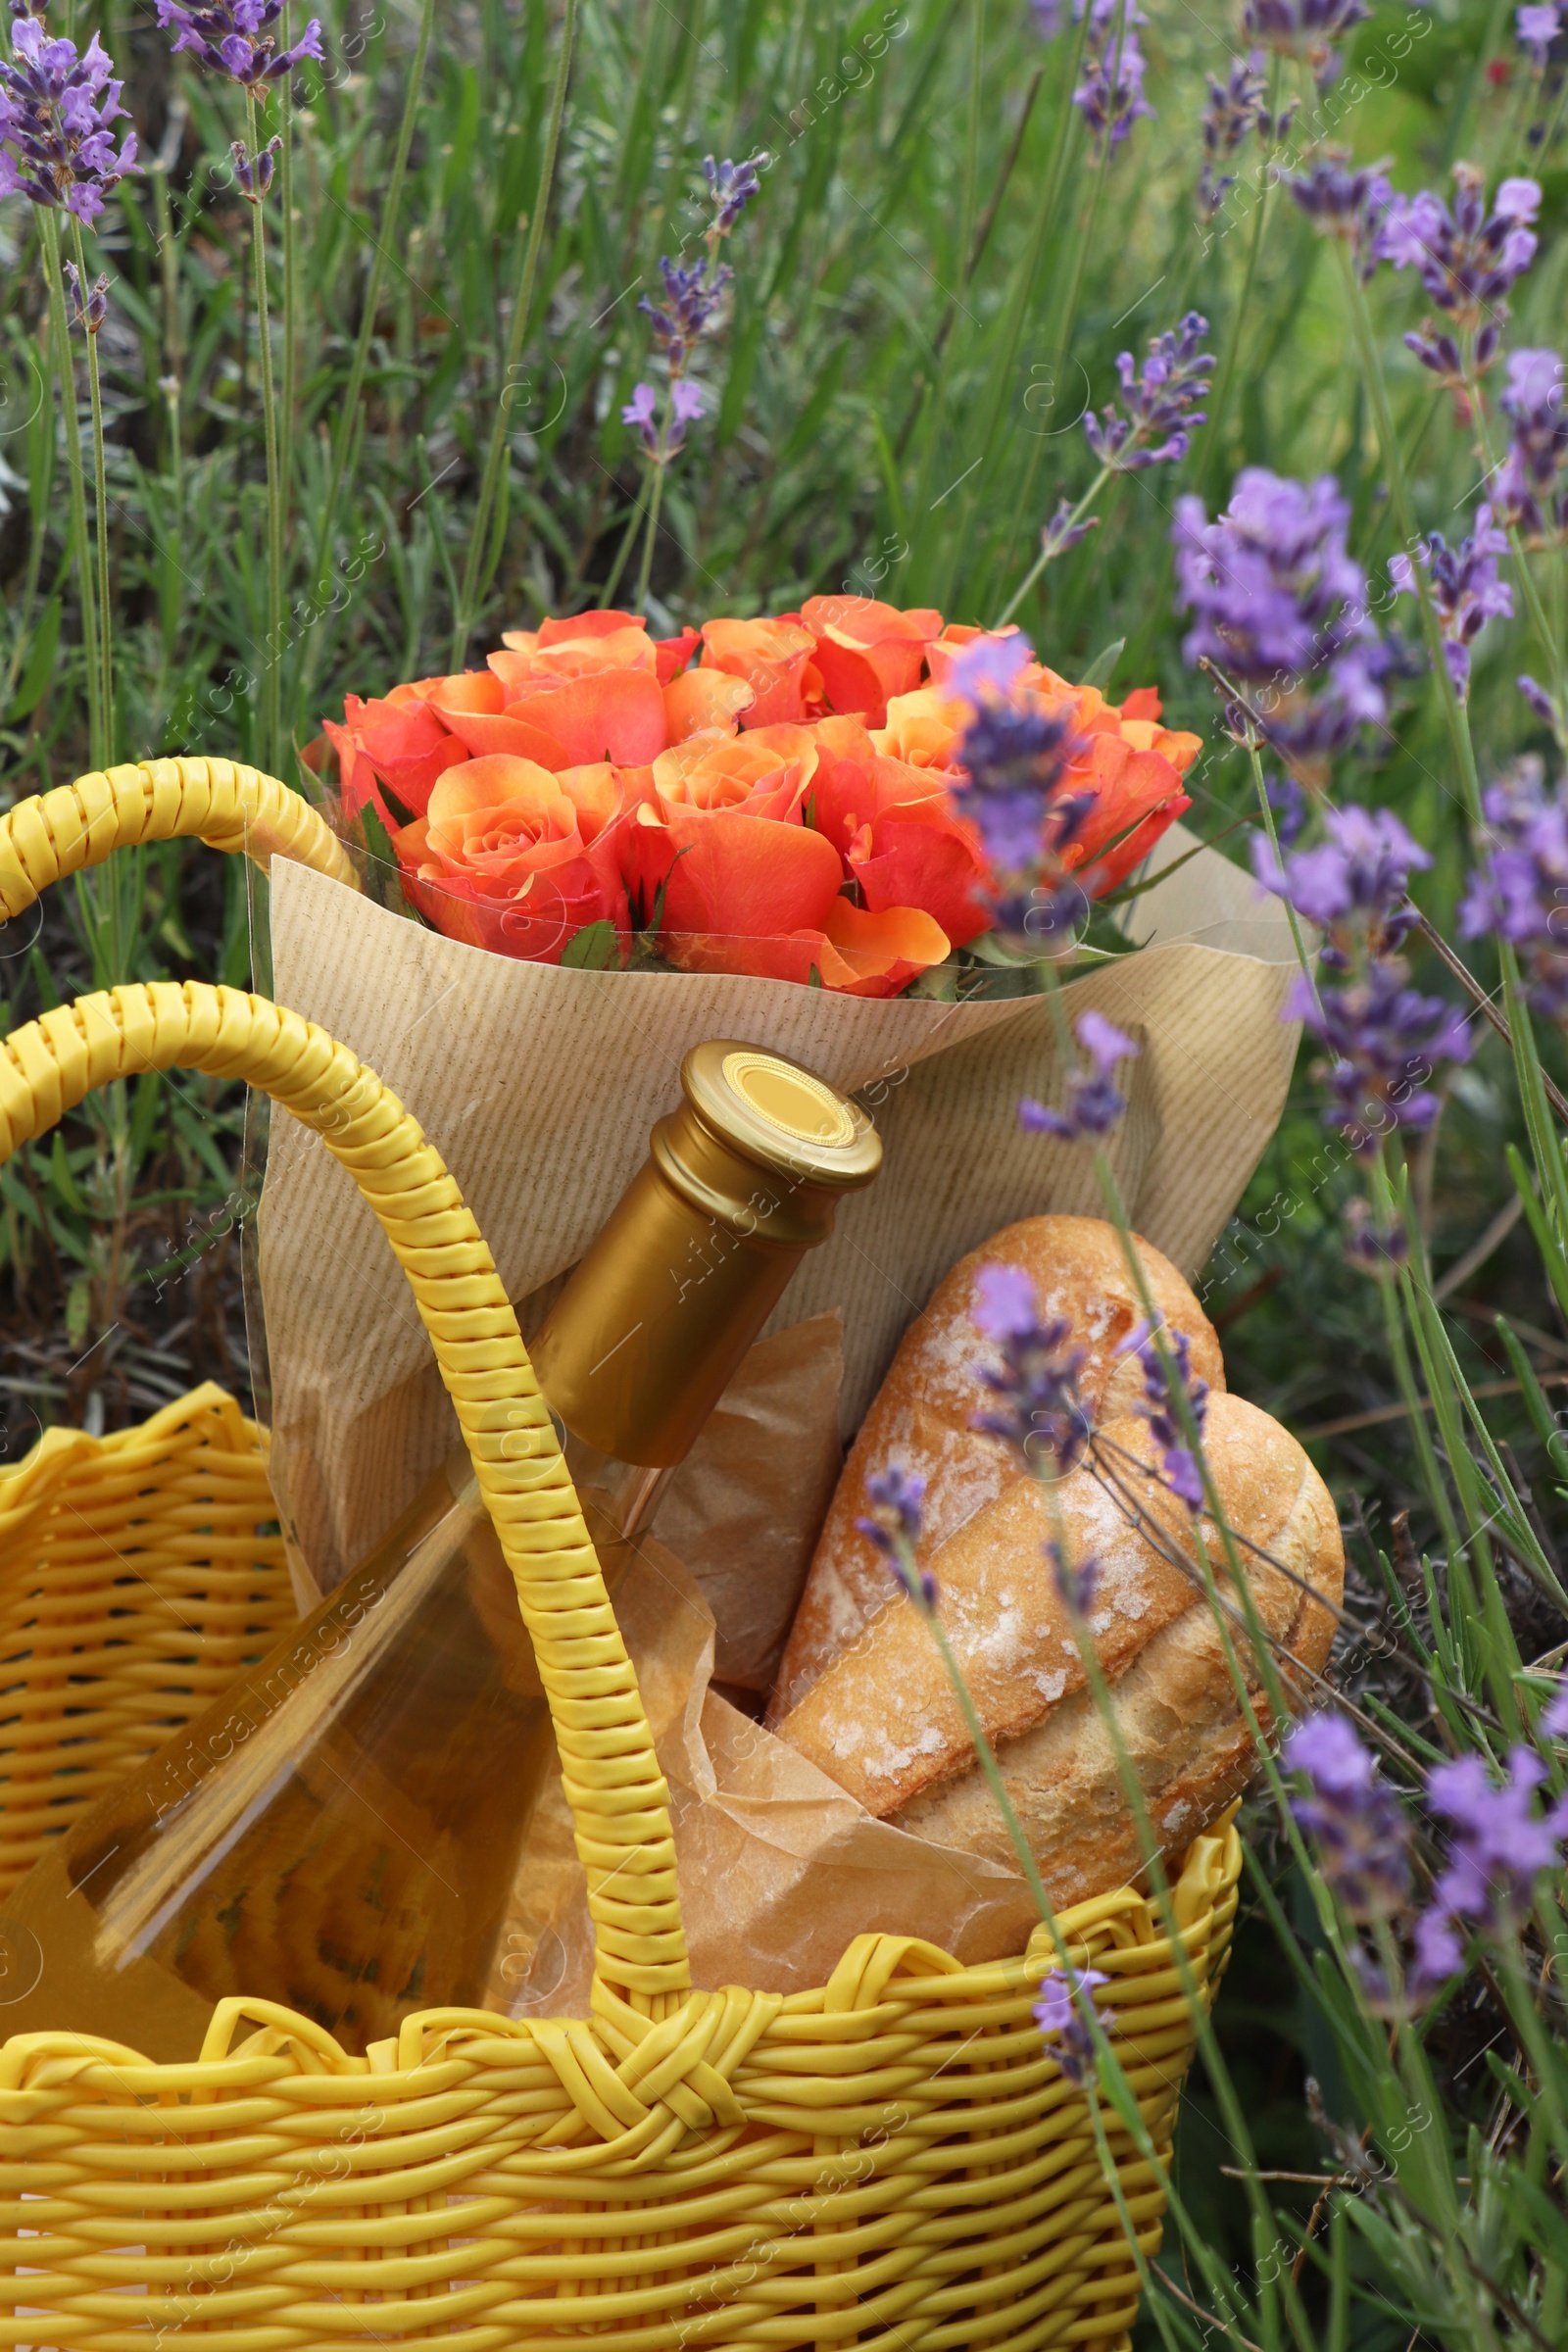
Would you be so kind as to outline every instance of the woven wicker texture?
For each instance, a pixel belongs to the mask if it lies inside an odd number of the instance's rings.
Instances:
[[[294,1619],[295,1609],[256,1433],[230,1398],[209,1386],[136,1429],[96,1441],[79,1432],[50,1431],[22,1464],[0,1470],[0,1896],[31,1866],[41,1846],[120,1773],[135,1765],[211,1700]],[[24,913],[50,883],[101,862],[120,847],[190,836],[266,864],[275,851],[357,888],[353,865],[318,812],[278,780],[224,760],[182,758],[116,767],[22,802],[0,818],[0,922]]]
[[[410,2018],[398,2042],[349,2060],[315,2027],[260,2004],[221,2003],[201,2066],[153,2068],[110,2044],[35,2035],[0,2052],[0,2122],[11,2153],[6,2178],[33,2191],[4,2204],[5,2343],[126,2352],[190,2336],[232,2352],[309,2352],[368,2342],[438,2343],[453,2352],[521,2352],[607,2337],[621,2351],[869,2345],[888,2351],[1125,2345],[1136,2305],[1136,2272],[1101,2171],[1082,2092],[1061,2077],[1029,2019],[1035,1984],[1053,1956],[1042,1933],[1024,1961],[963,1971],[932,1946],[880,1936],[857,1938],[826,1988],[784,1999],[738,1990],[694,1995],[660,2026],[604,1996],[591,2023],[504,2023],[468,2012]],[[1165,2152],[1193,2033],[1178,1974],[1142,1899],[1122,1891],[1062,1917],[1071,1944],[1110,1977],[1119,2049],[1155,2142]],[[1197,1841],[1175,1897],[1194,1973],[1210,1990],[1227,1945],[1239,1856],[1234,1832]],[[1164,2188],[1107,2116],[1121,2182],[1145,2253],[1157,2248]]]
[[[276,779],[225,760],[185,758],[160,760],[92,773],[17,805],[0,821],[0,922],[26,909],[52,882],[101,862],[118,848],[190,836],[225,852],[246,851],[261,865],[275,852],[358,888],[351,859],[314,808]]]
[[[239,991],[164,984],[88,997],[18,1031],[0,1047],[0,1159],[112,1078],[178,1066],[250,1081],[299,1117],[357,1178],[410,1279],[519,1595],[552,1711],[595,1927],[597,1967],[589,2019],[506,2021],[475,2011],[425,2011],[361,2060],[300,2016],[261,2001],[220,2002],[199,2061],[157,2067],[120,2044],[67,2032],[16,2035],[0,2049],[0,2344],[129,2352],[183,2332],[230,2352],[310,2352],[373,2340],[504,2352],[605,2336],[626,2352],[696,2347],[1124,2347],[1136,2309],[1138,2273],[1099,2159],[1085,2092],[1065,2078],[1031,2019],[1031,2001],[1058,1947],[1043,1928],[1022,1959],[965,1970],[930,1942],[860,1936],[822,1989],[796,1995],[690,1989],[666,1800],[632,1671],[511,1306],[458,1188],[404,1107],[350,1053],[296,1016]],[[1107,1972],[1100,2000],[1162,2164],[1196,2033],[1189,1988],[1210,2001],[1228,1949],[1241,1849],[1232,1829],[1194,1843],[1174,1895],[1171,1942],[1142,1896],[1124,1889],[1076,1908],[1056,1924],[1074,1957]],[[1157,2248],[1165,2186],[1108,2107],[1103,2122],[1140,2247]],[[91,860],[54,843],[55,872]]]
[[[0,1896],[7,1892],[82,1807],[182,1727],[292,1623],[296,1612],[256,1429],[222,1391],[208,1384],[137,1427],[96,1440],[77,1430],[49,1430],[20,1465],[0,1470]]]

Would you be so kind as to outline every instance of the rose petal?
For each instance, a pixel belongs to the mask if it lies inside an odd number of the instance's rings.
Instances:
[[[440,716],[471,756],[504,754],[536,762],[554,773],[574,763],[564,746],[552,735],[510,712],[503,714],[472,714],[445,706],[435,706]]]
[[[742,678],[753,687],[756,698],[744,720],[747,727],[804,721],[812,714],[806,681],[813,669],[814,636],[799,623],[782,620],[742,620],[720,619],[705,623],[703,665]]]
[[[675,676],[686,668],[701,641],[699,631],[686,625],[676,637],[655,641],[657,661],[657,675],[661,688],[668,685]]]
[[[515,807],[531,810],[551,808],[566,798],[560,777],[525,758],[501,755],[476,758],[446,770],[433,787],[426,815],[432,827],[457,822],[474,811]]]
[[[383,784],[406,814],[418,815],[426,808],[432,784],[444,769],[466,757],[465,747],[446,728],[431,707],[416,699],[367,701],[347,696],[344,724],[323,720],[326,736],[338,754],[340,794],[345,815],[353,818],[368,802],[390,829],[404,820],[376,788]]]
[[[939,802],[900,807],[876,819],[865,852],[852,845],[848,862],[862,890],[867,909],[878,913],[898,907],[919,910],[945,933],[948,945],[960,948],[991,925],[992,915],[984,895],[988,875],[986,862],[969,831]]]
[[[828,938],[854,975],[848,981],[824,978],[824,984],[844,994],[882,999],[896,994],[922,971],[942,962],[949,952],[949,940],[939,924],[928,914],[907,906],[875,910],[857,908],[843,897],[836,899],[823,924]]]
[[[576,809],[579,828],[585,844],[590,844],[621,815],[625,803],[625,792],[616,769],[607,761],[561,770],[556,780],[570,798]]]
[[[666,742],[674,745],[706,729],[719,728],[732,733],[742,711],[749,710],[756,698],[753,688],[746,681],[712,669],[700,667],[686,670],[662,689]]]
[[[664,934],[717,935],[737,941],[780,938],[804,927],[818,928],[839,890],[843,868],[837,853],[822,837],[796,824],[725,809],[706,810],[674,805],[661,817],[644,808],[626,833],[634,863],[627,877],[649,915],[660,882],[666,882],[662,918]],[[710,968],[754,969],[744,960]]]
[[[467,671],[425,682],[419,697],[442,713],[500,713],[505,706],[505,692],[500,678],[488,667],[482,670]]]
[[[612,608],[601,608],[559,618],[545,618],[537,634],[538,646],[543,648],[577,640],[609,637],[624,630],[637,630],[646,633],[646,618],[642,615]]]
[[[663,703],[656,678],[649,669],[615,669],[551,684],[536,683],[507,705],[507,718],[530,727],[559,744],[562,757],[554,764],[561,767],[598,763],[607,759],[616,764],[637,764],[652,760],[668,741]]]

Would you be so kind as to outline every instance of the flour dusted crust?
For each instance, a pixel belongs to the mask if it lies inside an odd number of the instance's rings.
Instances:
[[[799,1704],[821,1673],[883,1608],[895,1592],[885,1565],[855,1523],[869,1510],[865,1479],[894,1460],[925,1479],[923,1563],[978,1514],[1016,1491],[1020,1510],[1033,1486],[1003,1443],[976,1434],[969,1425],[988,1400],[973,1368],[993,1353],[972,1322],[979,1269],[990,1262],[1022,1266],[1035,1280],[1043,1317],[1066,1316],[1085,1354],[1079,1389],[1092,1413],[1135,1394],[1140,1375],[1133,1361],[1117,1362],[1116,1350],[1144,1313],[1114,1228],[1102,1219],[1041,1215],[1004,1228],[953,1267],[906,1337],[851,1450],[816,1549],[782,1665],[768,1720],[775,1727]],[[1218,1341],[1188,1284],[1157,1250],[1134,1237],[1151,1294],[1169,1324],[1192,1339],[1194,1371],[1218,1391],[1225,1385]]]
[[[1041,1489],[1016,1484],[970,1520],[934,1554],[943,1619],[1053,1901],[1058,1908],[1136,1878],[1143,1861],[1111,1737],[1098,1711],[1042,1548],[1051,1521]],[[1089,1622],[1124,1748],[1137,1772],[1155,1838],[1175,1854],[1247,1784],[1255,1756],[1212,1611],[1200,1589],[1187,1514],[1135,1459],[1150,1459],[1145,1424],[1116,1416],[1102,1431],[1123,1494],[1119,1503],[1085,1464],[1056,1489],[1070,1549],[1102,1560]],[[930,1633],[912,1604],[896,1598],[822,1674],[778,1731],[876,1814],[937,1841],[1010,1861],[1010,1841],[981,1772]],[[1301,1705],[1330,1652],[1344,1574],[1343,1545],[1331,1497],[1301,1448],[1269,1415],[1220,1393],[1210,1399],[1205,1447],[1290,1706]],[[1227,1622],[1249,1692],[1264,1731],[1275,1729],[1239,1603]],[[1213,1530],[1208,1550],[1222,1597],[1231,1588]],[[1172,1549],[1192,1563],[1189,1573],[1163,1554]]]

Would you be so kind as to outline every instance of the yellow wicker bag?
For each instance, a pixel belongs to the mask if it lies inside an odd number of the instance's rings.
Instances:
[[[176,1066],[249,1081],[300,1118],[355,1176],[408,1274],[517,1590],[550,1701],[598,1945],[589,2018],[511,2022],[475,2010],[425,2011],[360,2059],[303,2017],[263,2001],[221,2001],[197,2062],[157,2066],[113,2041],[62,2032],[14,2036],[0,2051],[0,2344],[128,2352],[184,2331],[230,2352],[316,2352],[368,2339],[503,2352],[609,2336],[624,2352],[698,2347],[1125,2346],[1137,2304],[1138,2266],[1102,2169],[1087,2093],[1063,2074],[1030,2016],[1037,1985],[1058,1949],[1043,1927],[1020,1958],[965,1969],[932,1943],[878,1934],[857,1937],[823,1988],[792,1995],[690,1987],[666,1797],[631,1668],[510,1303],[458,1188],[411,1116],[357,1057],[297,1016],[240,991],[166,983],[88,997],[16,1032],[0,1051],[0,1160],[113,1077]],[[1172,1900],[1179,1957],[1144,1897],[1126,1888],[1074,1908],[1056,1923],[1073,1958],[1109,1978],[1100,1999],[1160,2165],[1151,2165],[1108,2105],[1101,2122],[1141,2256],[1157,2248],[1171,2129],[1196,2032],[1187,1987],[1211,2000],[1228,1946],[1241,1855],[1231,1828],[1192,1847]],[[122,770],[107,793],[139,792],[143,771]]]

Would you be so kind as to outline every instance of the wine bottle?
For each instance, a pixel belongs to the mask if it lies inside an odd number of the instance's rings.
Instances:
[[[0,1932],[11,1959],[0,2000],[0,2034],[52,2027],[103,2034],[166,2060],[195,2055],[214,2000],[238,1991],[301,2011],[361,2055],[415,2010],[482,2000],[536,1790],[556,1763],[552,1726],[512,1580],[461,1447],[366,1560],[295,1631],[56,1841],[6,1902]],[[875,1177],[881,1143],[860,1108],[798,1064],[743,1044],[713,1040],[684,1057],[681,1104],[655,1125],[648,1157],[529,1346],[612,1592],[670,1471],[684,1456],[806,1251],[828,1237],[840,1195]]]

